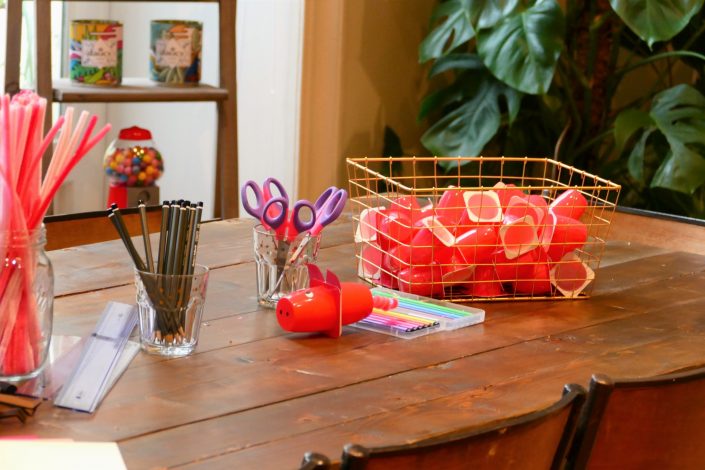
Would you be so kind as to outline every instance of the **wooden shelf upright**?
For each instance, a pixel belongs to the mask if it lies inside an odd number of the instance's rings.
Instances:
[[[214,102],[217,108],[217,142],[214,216],[224,218],[237,217],[239,204],[237,138],[237,111],[235,43],[236,0],[158,0],[165,2],[218,3],[219,10],[219,86],[202,85],[181,88],[158,86],[143,78],[123,78],[123,84],[118,87],[91,87],[72,84],[67,78],[53,80],[51,74],[51,0],[34,0],[36,25],[35,50],[36,90],[39,95],[47,99],[49,106],[53,102],[67,103],[164,102]],[[7,40],[5,92],[13,94],[19,91],[19,84],[22,0],[7,0]],[[45,125],[47,129],[51,126],[52,116],[48,112]],[[92,0],[97,1],[140,1],[136,0]]]

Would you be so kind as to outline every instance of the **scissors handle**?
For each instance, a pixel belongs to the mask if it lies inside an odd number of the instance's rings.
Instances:
[[[277,179],[273,177],[268,177],[264,182],[262,188],[263,193],[265,201],[268,201],[274,197],[280,197],[284,199],[289,203],[289,198],[287,193],[282,183]],[[272,185],[277,189],[278,196],[275,196],[275,193],[272,192]]]
[[[283,239],[287,228],[288,206],[288,201],[282,197],[274,197],[267,201],[262,209],[262,214],[261,219],[263,223],[275,231],[279,239]],[[278,204],[279,208],[275,208]]]
[[[263,209],[265,202],[263,192],[254,180],[248,180],[243,185],[241,189],[241,198],[242,204],[246,212],[257,219],[262,219]],[[256,206],[254,207],[251,205],[248,199],[248,189],[251,189],[255,196]]]
[[[316,214],[316,222],[310,232],[312,236],[316,236],[322,231],[323,227],[329,224],[338,218],[343,211],[347,198],[347,192],[343,189],[337,189],[327,200],[322,207]]]
[[[303,199],[296,202],[292,208],[291,223],[295,230],[294,237],[298,234],[310,230],[315,224],[317,219],[315,206],[308,201]],[[306,207],[310,212],[310,216],[309,220],[301,219],[299,212]],[[290,232],[294,232],[292,229]]]
[[[316,211],[320,211],[331,196],[336,192],[337,188],[336,186],[332,186],[323,191],[314,204]]]

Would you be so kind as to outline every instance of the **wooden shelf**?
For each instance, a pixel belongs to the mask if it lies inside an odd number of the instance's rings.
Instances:
[[[62,78],[54,81],[53,92],[54,101],[59,102],[174,102],[201,101],[225,101],[228,97],[228,90],[207,85],[176,87],[159,86],[147,79],[137,78],[123,78],[123,85],[115,87],[105,87],[75,84],[68,79]]]

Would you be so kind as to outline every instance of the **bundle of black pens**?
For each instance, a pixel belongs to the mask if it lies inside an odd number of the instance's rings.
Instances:
[[[145,205],[140,200],[139,209],[145,257],[143,261],[131,240],[124,223],[119,209],[114,204],[109,211],[108,217],[112,220],[132,259],[136,270],[137,299],[140,315],[141,345],[146,351],[169,355],[182,355],[191,353],[197,340],[208,275],[208,268],[196,264],[196,257],[203,204],[186,201],[164,201],[162,205],[160,233],[156,261],[153,256],[148,229]]]

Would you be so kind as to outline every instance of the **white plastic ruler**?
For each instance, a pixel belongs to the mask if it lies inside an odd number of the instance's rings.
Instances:
[[[113,302],[109,302],[101,315],[94,332],[87,339],[79,361],[69,380],[65,383],[54,401],[54,405],[93,413],[109,388],[117,378],[113,373],[124,369],[137,351],[137,348],[128,348],[129,358],[121,358],[129,337],[137,322],[137,310],[136,306]],[[116,367],[120,361],[122,366]]]

